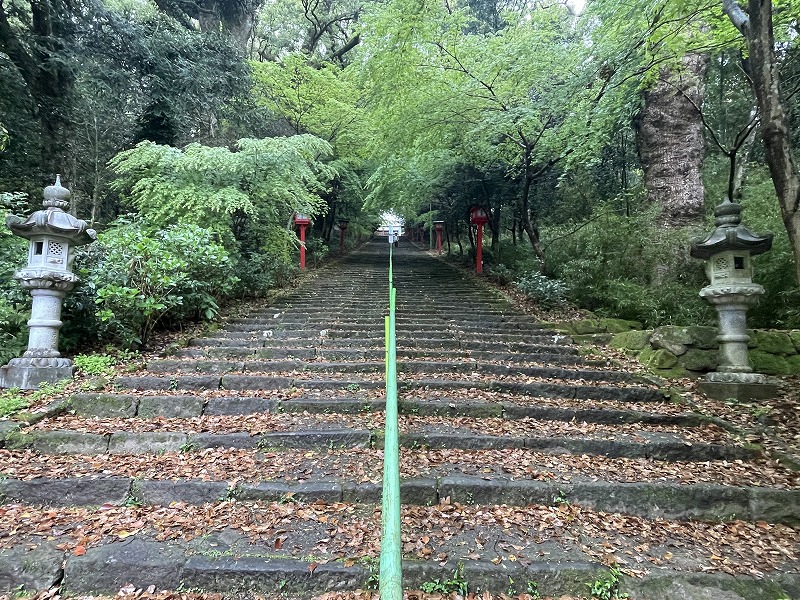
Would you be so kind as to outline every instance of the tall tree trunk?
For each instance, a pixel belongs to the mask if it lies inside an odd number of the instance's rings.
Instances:
[[[701,222],[704,214],[704,189],[701,177],[701,171],[704,152],[703,126],[698,108],[702,103],[704,91],[703,79],[708,63],[708,56],[697,54],[686,54],[682,60],[680,69],[662,72],[659,82],[645,93],[645,106],[636,120],[636,146],[643,169],[648,201],[663,205],[662,220],[665,225],[674,227]]]
[[[722,0],[724,11],[746,39],[749,52],[750,76],[761,115],[760,128],[766,160],[781,208],[782,218],[789,237],[795,261],[796,278],[800,283],[800,172],[794,157],[791,132],[784,99],[781,94],[778,59],[775,54],[775,46],[772,22],[772,2],[768,0],[749,0],[746,13],[735,0]]]

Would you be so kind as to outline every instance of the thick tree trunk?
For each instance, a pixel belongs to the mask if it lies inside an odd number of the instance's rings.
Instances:
[[[795,261],[796,278],[800,283],[800,172],[793,153],[791,133],[784,100],[781,94],[778,62],[775,52],[775,45],[772,24],[772,4],[770,0],[749,0],[747,13],[733,0],[723,0],[724,11],[746,39],[749,52],[750,75],[761,115],[760,128],[766,159],[780,205],[783,221],[789,237]]]
[[[703,126],[698,108],[701,106],[704,92],[703,79],[708,63],[706,55],[688,54],[683,58],[680,70],[662,72],[659,82],[645,94],[645,106],[636,120],[637,148],[644,173],[645,184],[649,201],[663,206],[662,216],[664,225],[674,227],[701,222],[704,214],[704,189],[701,177],[701,171],[704,152]]]

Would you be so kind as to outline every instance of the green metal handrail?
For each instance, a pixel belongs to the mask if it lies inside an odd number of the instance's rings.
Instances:
[[[399,461],[399,440],[396,355],[396,290],[393,285],[392,246],[390,234],[389,269],[389,314],[385,319],[386,351],[386,394],[382,507],[382,534],[379,579],[379,591],[381,600],[402,600],[400,492]]]

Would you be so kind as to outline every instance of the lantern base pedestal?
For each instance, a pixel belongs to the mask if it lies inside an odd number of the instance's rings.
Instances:
[[[778,393],[779,386],[773,383],[769,383],[765,375],[754,373],[734,373],[714,372],[707,375],[705,380],[697,383],[698,390],[710,398],[720,400],[734,399],[741,402],[745,402],[775,398]]]
[[[41,384],[54,384],[65,379],[72,379],[75,369],[70,359],[60,358],[17,358],[11,360],[7,365],[0,367],[0,388],[16,388],[26,390],[38,389]]]

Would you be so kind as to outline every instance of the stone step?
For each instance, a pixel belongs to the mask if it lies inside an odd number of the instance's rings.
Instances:
[[[255,594],[273,598],[276,590],[290,590],[295,597],[309,598],[320,593],[368,587],[376,575],[375,517],[345,503],[283,505],[279,503],[239,502],[196,507],[181,505],[154,510],[110,508],[105,512],[114,520],[140,524],[139,533],[126,539],[87,543],[80,552],[63,552],[29,534],[21,536],[26,545],[24,558],[42,567],[37,580],[61,585],[62,595],[114,594],[128,584],[134,589],[193,590],[239,597]],[[574,519],[574,511],[542,506],[510,520],[502,537],[488,533],[493,526],[501,530],[504,510],[482,517],[478,511],[452,503],[426,507],[406,507],[405,513],[416,520],[444,523],[445,533],[431,527],[416,527],[405,534],[406,557],[403,563],[403,581],[406,587],[419,590],[426,582],[449,581],[466,586],[471,593],[513,594],[529,585],[549,596],[582,596],[593,582],[602,581],[609,571],[601,563],[603,542],[598,523],[604,514],[585,511]],[[646,565],[663,566],[633,577],[621,575],[620,588],[634,600],[725,598],[744,600],[789,597],[785,591],[800,588],[798,573],[734,576],[719,572],[699,543],[675,549],[656,542],[637,545],[631,534],[617,542],[621,554],[628,552]],[[200,520],[207,509],[235,526],[224,530],[203,525],[184,532],[158,523]],[[84,509],[76,509],[58,518],[62,529],[73,530],[83,517]],[[9,568],[24,557],[19,553],[4,556],[0,566]],[[778,532],[769,539],[766,547],[775,553],[782,540]],[[47,509],[19,507],[36,519]],[[569,538],[583,525],[583,545]],[[464,527],[464,522],[484,520],[484,527]],[[373,533],[353,537],[353,533],[372,526]],[[643,519],[636,522],[643,530],[655,524]],[[297,514],[308,514],[306,522],[297,518]],[[131,514],[135,510],[142,515],[137,521]],[[525,531],[537,531],[537,535],[526,537]]]
[[[401,482],[401,500],[403,504],[429,506],[438,504],[444,500],[464,505],[504,505],[520,507],[563,503],[591,510],[629,515],[651,519],[675,519],[719,522],[734,519],[749,522],[762,521],[775,524],[798,525],[800,517],[786,507],[800,501],[800,490],[724,486],[713,484],[682,484],[658,482],[628,483],[589,481],[569,483],[453,475],[436,478],[407,479]],[[168,480],[102,476],[95,478],[85,477],[25,480],[9,478],[0,481],[0,491],[6,504],[20,503],[43,506],[91,506],[133,504],[166,506],[175,503],[198,505],[224,500],[244,502],[280,502],[290,498],[293,502],[375,504],[381,503],[381,483],[358,483],[332,479],[313,479],[297,482],[267,480],[235,483],[197,479]]]
[[[96,417],[189,418],[213,415],[246,415],[258,413],[289,413],[306,412],[314,414],[352,414],[384,411],[385,403],[383,397],[335,396],[302,396],[282,399],[254,396],[217,396],[205,398],[194,395],[142,395],[111,393],[82,393],[73,395],[63,408],[83,417]],[[555,421],[569,421],[604,424],[633,423],[695,427],[708,423],[708,419],[692,413],[663,413],[611,408],[574,408],[559,406],[522,405],[507,401],[485,402],[452,398],[432,400],[399,399],[399,414],[426,416],[521,419],[526,418]]]
[[[152,373],[180,373],[184,372],[201,373],[250,372],[269,372],[274,373],[295,371],[349,373],[382,373],[385,369],[385,362],[376,360],[357,362],[339,362],[287,360],[238,361],[161,359],[148,362],[146,369]],[[418,360],[414,361],[400,360],[397,364],[397,373],[432,373],[487,374],[509,376],[520,376],[569,380],[603,381],[608,382],[633,382],[637,379],[629,373],[619,371],[552,368],[545,367],[471,362],[453,362]],[[377,357],[383,358],[380,352],[376,352]],[[358,358],[366,358],[362,352]]]

